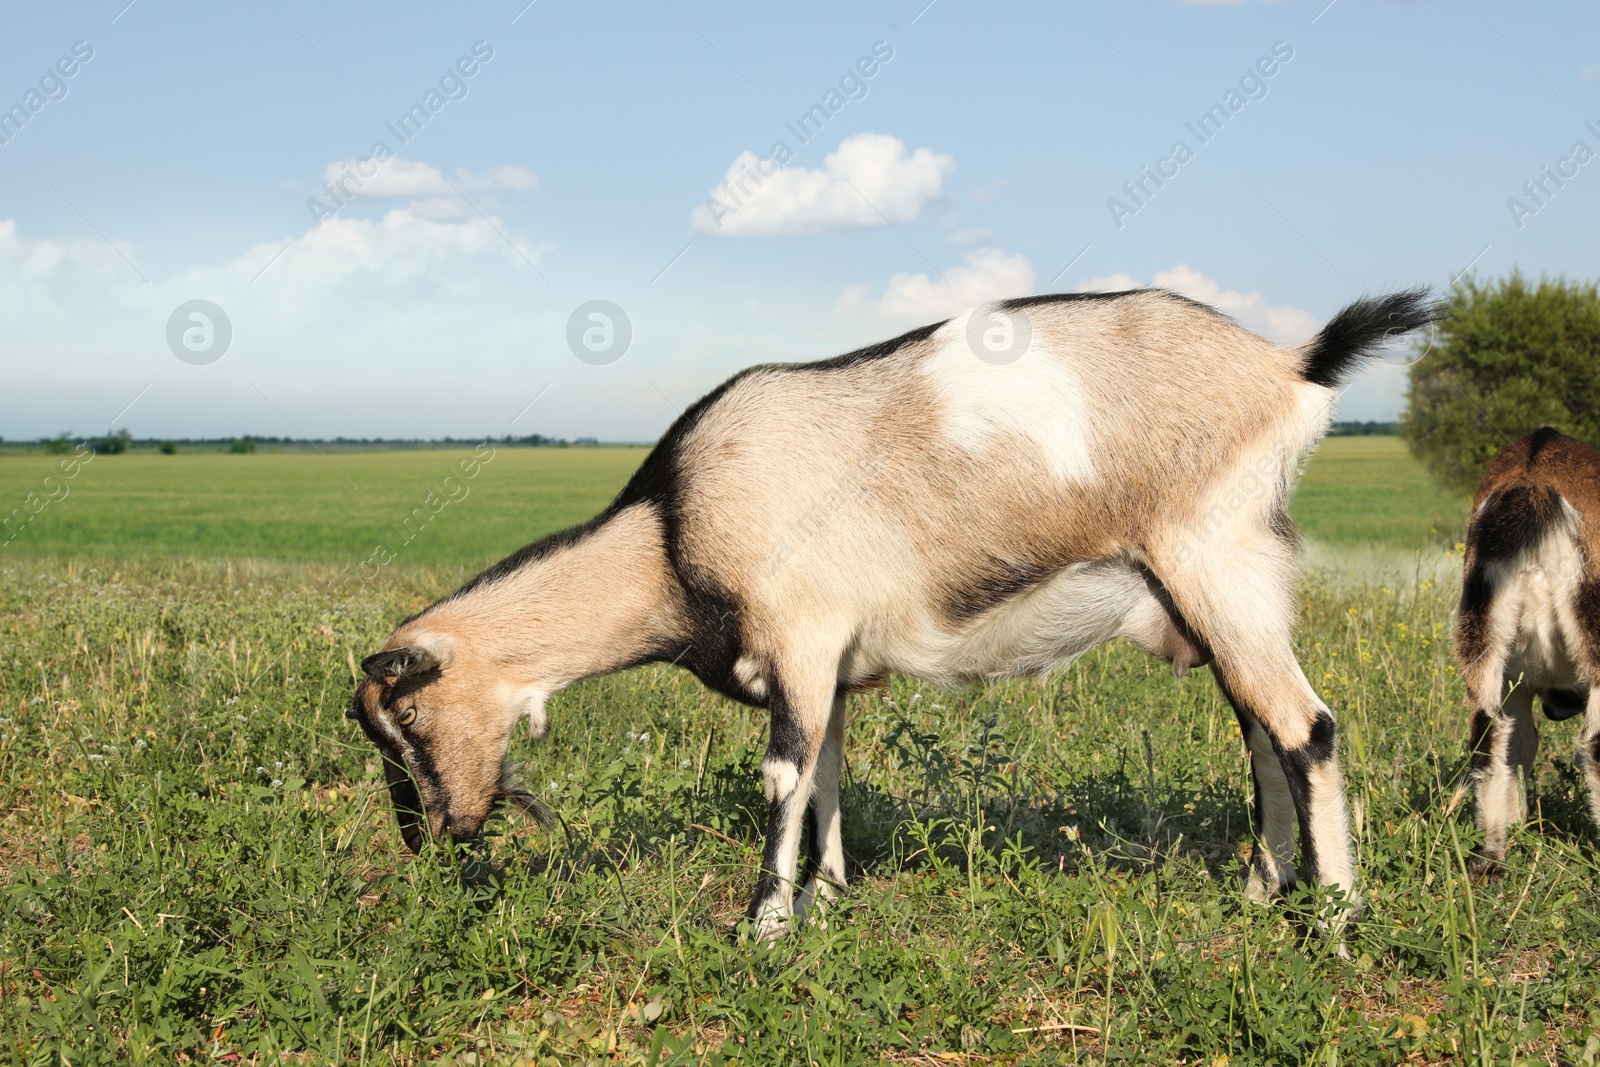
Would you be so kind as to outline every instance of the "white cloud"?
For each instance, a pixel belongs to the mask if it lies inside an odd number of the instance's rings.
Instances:
[[[16,342],[32,329],[43,336],[60,336],[65,323],[82,320],[85,306],[92,303],[96,294],[115,288],[119,290],[141,285],[135,248],[123,241],[114,245],[98,239],[29,239],[19,234],[15,219],[0,219],[0,320],[7,324],[8,344]]]
[[[132,248],[125,243],[114,248],[101,241],[82,239],[54,239],[32,240],[19,236],[15,219],[0,219],[0,275],[11,281],[25,283],[42,282],[74,270],[103,274],[115,274],[129,269],[122,256],[132,259]]]
[[[521,237],[482,200],[483,216],[452,192],[447,196],[425,196],[371,219],[336,213],[299,233],[258,244],[219,264],[196,264],[165,277],[143,264],[137,248],[121,240],[26,238],[19,234],[16,220],[0,218],[0,318],[24,334],[46,337],[61,329],[51,323],[86,320],[110,327],[119,317],[156,314],[200,293],[242,316],[254,313],[292,330],[304,315],[343,317],[353,322],[397,305],[410,309],[463,302],[460,294],[518,285],[553,248]],[[384,196],[429,192],[440,172],[423,164],[398,167],[389,185],[378,188]],[[520,168],[498,168],[481,175],[457,172],[477,188],[527,188],[534,176]]]
[[[1007,253],[999,248],[984,248],[968,253],[962,265],[945,270],[936,278],[924,273],[897,273],[891,276],[882,297],[873,298],[870,285],[849,288],[839,301],[838,310],[849,311],[865,306],[889,316],[930,319],[950,316],[978,304],[998,299],[1032,294],[1035,281],[1034,267],[1024,255]]]
[[[1580,76],[1581,80],[1588,81],[1592,80],[1600,76],[1600,64],[1585,66],[1580,69]]]
[[[1118,272],[1110,275],[1082,280],[1077,286],[1077,291],[1092,292],[1114,292],[1147,287],[1143,283],[1122,272]]]
[[[1310,313],[1292,306],[1270,304],[1260,289],[1247,293],[1224,288],[1216,281],[1184,264],[1179,264],[1169,270],[1156,272],[1153,277],[1153,286],[1169,289],[1195,300],[1208,304],[1229,315],[1246,327],[1280,344],[1299,344],[1316,333],[1319,323]],[[1080,291],[1109,291],[1145,287],[1143,283],[1123,273],[1088,279],[1077,285]]]
[[[537,188],[538,178],[534,172],[518,166],[496,166],[480,174],[459,168],[450,180],[434,165],[396,157],[383,162],[332,162],[324,171],[324,179],[363,200],[410,200],[409,204],[389,210],[381,219],[365,219],[331,211],[318,225],[290,241],[289,248],[264,277],[276,286],[298,282],[321,287],[362,273],[388,282],[402,282],[427,273],[451,261],[487,257],[503,259],[510,267],[524,269],[550,249],[509,236],[506,224],[493,213],[493,198],[468,202],[462,193],[489,194],[499,191],[527,192]],[[257,246],[223,270],[253,276],[285,247],[282,241]]]
[[[453,184],[438,168],[426,163],[396,157],[381,163],[358,163],[354,161],[339,161],[329,164],[323,174],[324,182],[344,189],[363,199],[459,198],[457,191],[487,193],[499,191],[528,192],[537,189],[538,177],[534,172],[515,166],[495,167],[480,175],[464,169],[456,170]],[[362,177],[362,171],[373,168],[377,171],[369,177]]]
[[[505,224],[494,216],[480,217],[468,207],[469,218],[449,217],[449,212],[430,214],[432,205],[453,206],[457,201],[427,200],[389,211],[379,220],[344,217],[329,219],[292,240],[281,261],[266,269],[267,262],[284,247],[281,242],[257,246],[225,268],[228,273],[252,277],[266,268],[260,283],[274,289],[305,288],[318,291],[361,274],[383,284],[403,283],[435,273],[453,262],[492,259],[513,270],[529,270],[550,247],[510,237]]]
[[[691,227],[695,232],[728,236],[807,234],[842,229],[874,227],[915,220],[927,204],[942,194],[945,177],[955,167],[952,157],[919,147],[908,156],[903,141],[888,135],[863,133],[845,139],[836,151],[827,155],[820,170],[800,167],[777,168],[776,161],[758,159],[753,152],[742,152],[729,168],[722,183],[711,191],[708,201],[691,211]]]

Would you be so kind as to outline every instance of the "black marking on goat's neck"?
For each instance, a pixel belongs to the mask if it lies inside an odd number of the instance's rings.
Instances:
[[[742,605],[732,593],[720,587],[712,576],[691,565],[683,548],[682,509],[684,472],[680,460],[687,437],[707,411],[731,386],[746,376],[769,368],[753,368],[736,376],[691,406],[668,430],[610,507],[611,512],[641,501],[656,507],[662,526],[663,550],[670,570],[680,590],[685,626],[679,641],[656,658],[686,668],[710,688],[727,697],[756,707],[766,703],[735,677],[733,667],[741,655],[740,624]]]
[[[575,526],[557,532],[523,547],[488,567],[464,584],[440,603],[461,599],[482,588],[514,574],[530,564],[548,557],[577,544],[597,530],[611,513],[609,509],[602,514]],[[430,608],[408,618],[405,622],[413,621]]]
[[[753,707],[765,708],[770,705],[770,694],[755,692],[735,674],[734,665],[742,656],[740,608],[731,599],[701,590],[686,590],[688,631],[683,647],[675,651],[673,661],[693,674],[707,687],[728,698]]]
[[[648,502],[658,509],[667,561],[682,592],[687,625],[681,644],[663,651],[658,658],[687,668],[711,689],[750,706],[765,707],[769,702],[734,675],[733,667],[741,655],[739,599],[702,569],[691,565],[682,547],[682,505],[686,472],[681,456],[687,440],[707,412],[740,382],[750,375],[841,369],[892,354],[906,346],[929,338],[943,322],[917,328],[890,340],[827,360],[808,364],[758,366],[745,369],[694,403],[671,425],[607,510],[608,515],[635,503]]]

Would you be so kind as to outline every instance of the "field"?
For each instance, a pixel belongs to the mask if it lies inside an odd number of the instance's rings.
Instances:
[[[1328,940],[1304,936],[1305,901],[1263,909],[1241,899],[1250,817],[1247,764],[1233,717],[1202,669],[1182,681],[1129,646],[1108,646],[1055,678],[947,692],[904,681],[852,703],[843,794],[852,892],[826,919],[773,946],[749,944],[737,929],[760,855],[762,716],[707,694],[685,673],[653,667],[580,686],[553,701],[549,740],[514,744],[530,786],[563,817],[554,831],[509,819],[470,855],[403,852],[372,751],[344,714],[356,666],[398,620],[502,552],[597,510],[643,456],[642,449],[500,450],[466,478],[472,452],[101,456],[49,491],[53,456],[0,456],[0,497],[8,510],[45,491],[57,497],[0,549],[0,1044],[13,1063],[949,1063],[1600,1063],[1600,915],[1595,844],[1571,761],[1574,723],[1545,724],[1536,824],[1516,835],[1503,879],[1479,886],[1465,876],[1474,827],[1462,794],[1466,716],[1447,646],[1463,501],[1438,492],[1392,438],[1331,439],[1310,466],[1294,511],[1309,541],[1299,641],[1306,674],[1338,714],[1365,900],[1342,959]]]

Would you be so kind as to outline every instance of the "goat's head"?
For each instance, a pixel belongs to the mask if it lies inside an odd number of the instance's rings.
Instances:
[[[531,794],[512,783],[504,761],[513,726],[525,716],[536,739],[545,733],[545,690],[507,681],[504,671],[478,659],[447,635],[401,629],[381,651],[361,661],[365,676],[358,684],[349,713],[379,750],[399,828],[407,846],[415,853],[423,847],[423,825],[435,836],[463,842],[475,838],[498,803],[507,800],[543,822],[553,821],[553,814]]]

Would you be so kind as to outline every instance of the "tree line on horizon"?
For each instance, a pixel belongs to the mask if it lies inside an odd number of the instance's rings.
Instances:
[[[341,436],[333,438],[312,438],[247,435],[234,437],[194,438],[136,438],[125,428],[112,433],[95,436],[74,435],[70,430],[33,440],[11,442],[13,446],[42,448],[47,454],[65,454],[85,445],[97,455],[115,455],[138,449],[153,449],[164,454],[175,454],[179,449],[222,448],[234,453],[253,453],[258,446],[289,449],[320,446],[367,446],[383,448],[471,447],[487,441],[495,445],[510,447],[593,447],[602,443],[595,437],[580,437],[572,440],[539,434],[457,438],[448,436],[437,438],[357,438]]]
[[[1397,422],[1335,422],[1329,432],[1336,436],[1399,434],[1415,457],[1450,491],[1471,492],[1491,460],[1511,441],[1545,425],[1592,444],[1600,444],[1600,391],[1595,380],[1600,369],[1600,289],[1595,282],[1541,276],[1535,283],[1515,269],[1502,279],[1482,280],[1470,275],[1455,281],[1442,302],[1442,314],[1431,335],[1413,341],[1420,354],[1408,370],[1407,403]],[[297,438],[257,435],[211,438],[137,439],[126,428],[98,436],[75,435],[70,431],[13,446],[42,447],[46,453],[65,453],[82,446],[107,456],[144,448],[172,454],[183,448],[225,448],[232,453],[252,453],[257,447],[354,446],[401,448],[472,446],[485,440],[506,447],[579,447],[600,445],[595,437],[567,439],[539,434],[465,438]]]

